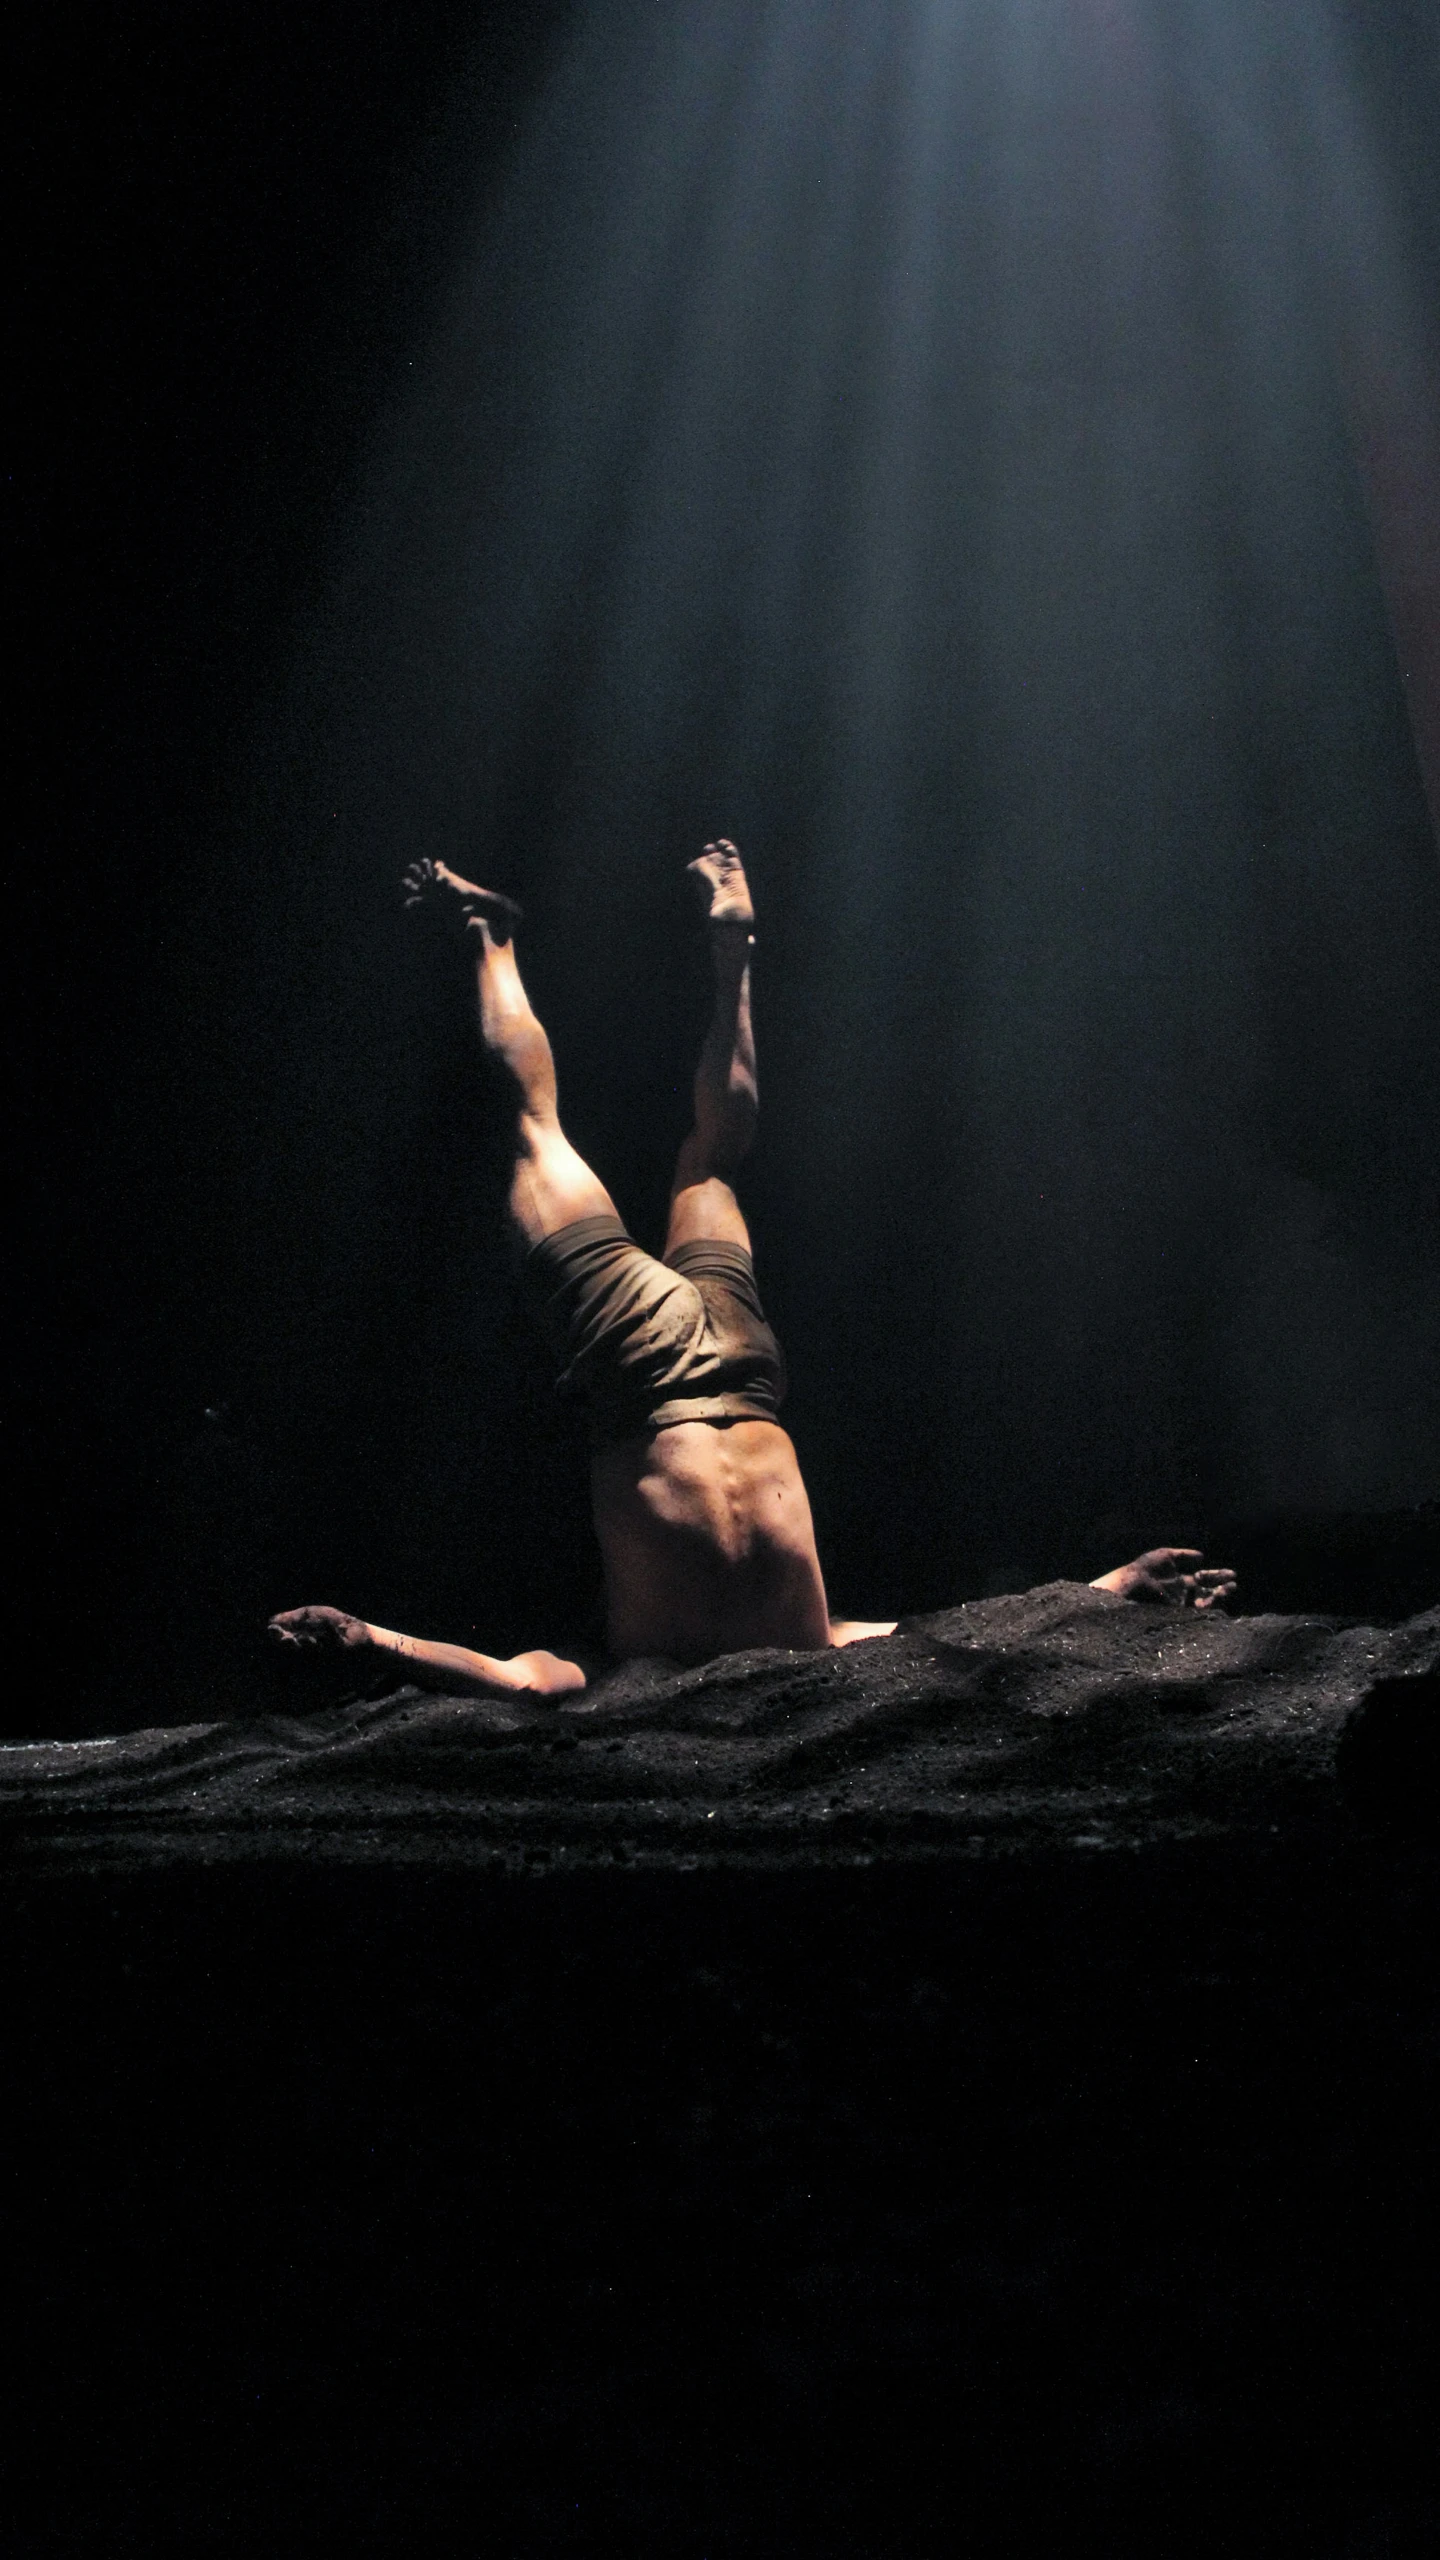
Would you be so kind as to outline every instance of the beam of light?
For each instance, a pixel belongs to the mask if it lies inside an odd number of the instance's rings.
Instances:
[[[1440,317],[1433,291],[1420,288],[1403,210],[1357,99],[1357,76],[1335,17],[1319,11],[1300,20],[1310,159],[1316,178],[1317,226],[1328,278],[1341,370],[1433,825],[1440,837]],[[1427,64],[1432,98],[1440,98],[1440,56],[1432,37]]]
[[[1412,1067],[1435,903],[1412,852],[1420,807],[1335,384],[1340,325],[1422,751],[1436,788],[1435,545],[1426,366],[1384,161],[1346,60],[1338,0],[676,0],[580,10],[563,63],[522,132],[438,327],[380,417],[348,555],[301,654],[316,721],[314,808],[350,813],[326,892],[379,900],[417,840],[494,873],[533,907],[538,988],[557,1023],[574,1135],[622,1181],[684,1025],[636,916],[667,906],[678,856],[720,826],[755,852],[774,998],[769,1150],[755,1181],[776,1299],[816,1307],[855,1434],[883,1430],[885,1394],[865,1366],[877,1308],[909,1300],[906,1360],[940,1418],[915,1448],[942,1473],[964,1437],[971,1500],[1020,1517],[1026,1471],[1052,1508],[1096,1509],[1108,1470],[1170,1517],[1218,1483],[1256,1499],[1395,1500],[1420,1486],[1429,1424],[1413,1385],[1435,1348],[1413,1301],[1420,1211],[1370,1191],[1360,1161]],[[1338,1230],[1369,1218],[1389,1233],[1378,1271]],[[1367,1057],[1368,1099],[1342,1064],[1347,1042]],[[1306,1155],[1307,1098],[1333,1161]]]

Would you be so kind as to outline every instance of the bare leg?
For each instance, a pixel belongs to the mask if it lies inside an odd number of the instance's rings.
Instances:
[[[390,1661],[400,1676],[428,1688],[448,1692],[489,1694],[523,1692],[550,1697],[570,1693],[587,1686],[582,1668],[541,1649],[502,1660],[447,1643],[410,1637],[363,1621],[326,1605],[313,1605],[277,1614],[269,1623],[269,1635],[281,1646],[301,1651],[344,1655],[355,1667],[357,1677],[368,1681]]]
[[[680,1149],[673,1182],[666,1250],[699,1238],[723,1240],[749,1248],[748,1231],[733,1188],[733,1178],[753,1142],[758,1116],[758,1091],[750,996],[750,958],[753,945],[753,909],[739,853],[728,840],[717,840],[689,868],[706,915],[715,977],[715,1007],[694,1080],[694,1127]]]
[[[514,1165],[508,1203],[511,1221],[521,1242],[529,1247],[578,1218],[616,1212],[609,1193],[566,1138],[559,1124],[554,1062],[547,1035],[532,1008],[519,974],[512,935],[518,911],[511,902],[461,879],[442,864],[422,860],[406,874],[407,904],[427,907],[466,941],[475,963],[480,1036],[503,1081],[514,1130]]]
[[[405,880],[408,906],[426,908],[452,936],[464,942],[475,966],[480,1030],[484,1045],[504,1083],[514,1124],[514,1163],[508,1207],[521,1242],[530,1246],[578,1217],[614,1211],[609,1195],[564,1136],[559,1126],[553,1053],[520,979],[512,938],[520,912],[512,901],[460,878],[444,865],[424,860],[412,865]],[[380,1627],[324,1604],[277,1613],[268,1626],[273,1641],[295,1653],[340,1657],[366,1682],[392,1662],[399,1676],[442,1691],[487,1694],[517,1692],[553,1697],[586,1687],[582,1668],[541,1649],[506,1659]]]
[[[1236,1589],[1236,1574],[1229,1568],[1202,1569],[1202,1551],[1160,1548],[1098,1578],[1089,1586],[1134,1601],[1177,1607],[1191,1606],[1203,1612],[1227,1601]]]

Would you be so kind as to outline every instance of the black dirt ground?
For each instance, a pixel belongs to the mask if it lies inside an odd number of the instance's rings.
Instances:
[[[1436,1866],[1413,1740],[1433,1706],[1440,1621],[1375,1631],[1320,1621],[1169,1619],[1060,1587],[914,1624],[894,1644],[842,1657],[745,1657],[700,1673],[635,1672],[568,1713],[408,1700],[131,1737],[108,1780],[105,1745],[24,1752],[7,1901],[16,2208],[8,2250],[19,2369],[5,2491],[18,2553],[210,2551],[729,2555],[1129,2552],[1393,2560],[1435,2548]]]

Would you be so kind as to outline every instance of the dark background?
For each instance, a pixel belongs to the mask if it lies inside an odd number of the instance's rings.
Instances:
[[[870,1873],[499,1880],[283,1866],[5,1887],[15,1980],[6,2044],[26,2105],[12,2285],[24,2309],[4,2496],[18,2554],[325,2548],[561,2554],[800,2555],[1231,2552],[1277,2560],[1427,2560],[1435,2545],[1433,1857],[1315,1850],[1291,1840],[1256,1858],[1232,1842],[1143,1858],[878,1866]]]
[[[564,8],[336,7],[295,14],[246,3],[195,18],[173,6],[55,11],[26,30],[16,134],[29,211],[13,518],[22,580],[19,763],[33,789],[13,878],[18,966],[11,1019],[23,1114],[14,1221],[27,1281],[10,1361],[24,1572],[38,1617],[78,1639],[88,1721],[185,1694],[196,1668],[245,1686],[245,1641],[319,1538],[332,1575],[352,1534],[345,1483],[361,1443],[359,1513],[384,1534],[389,1447],[407,1312],[393,1276],[362,1364],[377,1413],[335,1412],[294,1343],[272,1339],[253,1297],[275,1249],[234,1235],[233,1194],[262,1176],[269,1142],[255,1122],[256,1059],[296,1003],[297,941],[315,949],[318,919],[298,916],[282,866],[233,819],[253,734],[270,735],[298,618],[324,578],[375,398],[399,365],[452,250],[455,174],[443,127],[456,83],[482,170],[540,77]],[[324,1161],[277,1202],[275,1239],[298,1298],[347,1296],[323,1227]],[[380,1264],[409,1277],[406,1249],[376,1236]],[[415,1223],[419,1198],[396,1203],[395,1226]],[[345,916],[330,917],[342,979]]]
[[[404,937],[392,884],[409,851],[483,845],[521,897],[574,1130],[651,1235],[705,994],[675,867],[717,825],[752,846],[761,895],[766,1128],[749,1195],[837,1601],[884,1610],[1109,1561],[1144,1536],[1223,1536],[1260,1601],[1406,1607],[1433,1596],[1437,870],[1352,442],[1323,194],[1292,98],[1306,27],[1334,25],[1392,192],[1392,286],[1431,310],[1440,269],[1433,23],[1421,0],[1248,8],[1241,83],[1206,53],[1217,6],[1058,8],[1027,64],[999,61],[992,31],[1038,14],[956,10],[964,113],[887,49],[919,12],[796,6],[794,58],[731,46],[746,7],[695,10],[719,136],[629,74],[606,99],[594,161],[563,149],[589,93],[572,89],[502,221],[504,157],[561,57],[570,10],[57,8],[25,25],[14,152],[27,203],[14,507],[21,585],[11,1027],[25,1114],[11,1197],[25,1285],[9,1336],[17,1601],[44,1675],[10,1684],[12,1731],[83,1731],[253,1704],[257,1621],[305,1597],[504,1646],[583,1623],[590,1579],[579,1456],[511,1306],[462,1002]],[[562,2551],[1225,2550],[1403,2560],[1433,2547],[1434,1857],[1331,1812],[1323,1842],[805,1875],[493,1881],[315,1864],[125,1878],[7,1877],[21,2358],[12,2540],[26,2554],[284,2546]],[[725,176],[773,77],[789,138],[763,223],[724,237]],[[667,150],[686,177],[666,263],[581,216],[622,170],[644,208]],[[737,447],[665,485],[737,366],[748,388]],[[542,359],[570,277],[587,368],[552,379]],[[984,183],[929,193],[951,130]],[[467,257],[481,280],[468,334],[451,305]],[[930,239],[929,302],[895,295]],[[692,232],[723,235],[698,293]]]
[[[1253,1597],[1298,1605],[1342,1590],[1348,1520],[1372,1557],[1433,1536],[1440,1191],[1440,880],[1351,434],[1289,6],[1249,13],[1239,142],[1197,7],[1161,13],[1150,89],[1082,14],[1022,96],[984,27],[950,64],[956,121],[915,139],[920,89],[870,18],[788,58],[739,46],[744,12],[698,12],[719,70],[656,53],[716,103],[703,130],[644,80],[645,12],[615,12],[616,82],[582,66],[545,122],[574,12],[566,7],[54,11],[25,36],[18,141],[28,206],[14,511],[21,577],[13,1028],[25,1119],[12,1204],[28,1282],[9,1340],[25,1610],[76,1648],[83,1678],[43,1722],[73,1729],[243,1703],[263,1614],[308,1597],[501,1649],[581,1631],[594,1585],[578,1444],[518,1323],[493,1225],[500,1169],[474,1087],[463,998],[405,934],[391,884],[412,850],[462,853],[521,895],[572,1131],[652,1242],[706,992],[677,865],[719,827],[751,848],[764,908],[759,1001],[768,1122],[748,1195],[836,1605],[886,1613],[1106,1564],[1159,1536],[1254,1546]],[[1332,14],[1393,212],[1391,242],[1411,307],[1440,288],[1440,117],[1427,12],[1350,4]],[[666,259],[650,268],[606,212],[621,168],[640,208],[670,187]],[[1161,175],[1133,274],[1113,191],[1143,167],[1141,107]],[[769,80],[791,122],[744,155]],[[1419,1605],[1422,1562],[1380,1600]],[[758,214],[724,244],[744,180]]]

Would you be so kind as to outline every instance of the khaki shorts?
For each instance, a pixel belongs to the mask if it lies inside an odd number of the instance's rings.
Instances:
[[[732,1244],[708,1239],[680,1245],[664,1263],[643,1252],[614,1215],[578,1219],[532,1247],[524,1266],[524,1288],[539,1317],[557,1365],[560,1393],[586,1402],[594,1441],[601,1445],[693,1420],[721,1423],[740,1418],[776,1419],[786,1383],[783,1355],[760,1305],[750,1253]]]

